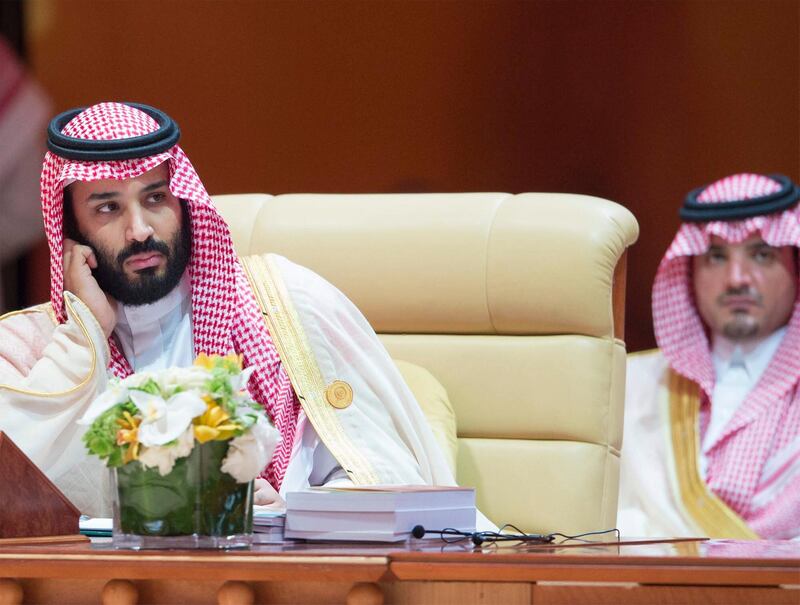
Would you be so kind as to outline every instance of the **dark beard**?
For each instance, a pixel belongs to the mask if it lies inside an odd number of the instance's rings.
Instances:
[[[758,334],[760,326],[752,317],[744,314],[738,314],[735,318],[723,326],[723,334],[732,341],[737,342],[755,338]]]
[[[191,232],[189,226],[188,209],[183,201],[181,226],[169,244],[151,237],[142,242],[133,242],[114,257],[113,253],[93,242],[75,229],[66,235],[81,244],[89,246],[94,250],[98,266],[91,271],[102,290],[124,305],[135,306],[150,304],[164,297],[176,287],[184,273],[189,261],[191,252]],[[146,252],[156,252],[164,255],[167,263],[163,274],[157,275],[158,267],[149,267],[136,272],[137,278],[132,280],[126,276],[122,264],[129,256]]]

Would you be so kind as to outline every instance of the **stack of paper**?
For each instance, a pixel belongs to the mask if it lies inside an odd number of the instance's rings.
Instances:
[[[428,530],[451,528],[469,532],[475,531],[476,513],[474,488],[428,486],[368,486],[340,488],[315,488],[299,492],[291,492],[286,495],[287,510],[285,536],[292,539],[374,541],[399,541],[408,538],[414,526],[421,525]]]
[[[284,529],[286,516],[284,511],[271,509],[269,507],[256,505],[254,506],[253,527],[254,532],[253,537],[253,543],[280,543],[284,541]]]
[[[84,535],[92,537],[111,537],[113,523],[111,518],[92,518],[86,515],[81,515],[79,522],[79,532]]]

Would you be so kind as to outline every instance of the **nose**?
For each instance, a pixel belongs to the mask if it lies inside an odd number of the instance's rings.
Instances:
[[[129,209],[129,218],[126,235],[127,241],[136,241],[143,242],[153,235],[154,229],[149,223],[143,209],[137,204],[133,204]]]
[[[752,285],[752,278],[749,266],[746,259],[735,256],[728,262],[728,272],[727,277],[730,287],[735,288],[747,287]]]

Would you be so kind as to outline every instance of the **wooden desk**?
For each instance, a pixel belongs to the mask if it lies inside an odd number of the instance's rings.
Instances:
[[[149,603],[347,603],[351,605],[420,603],[465,605],[491,603],[536,605],[570,603],[740,603],[748,605],[767,603],[800,604],[800,544],[785,542],[690,541],[666,543],[545,547],[487,547],[474,551],[468,546],[428,541],[411,545],[314,545],[258,546],[249,551],[118,551],[103,543],[36,546],[0,547],[0,551],[0,604],[19,602],[68,604],[100,602],[127,603]]]

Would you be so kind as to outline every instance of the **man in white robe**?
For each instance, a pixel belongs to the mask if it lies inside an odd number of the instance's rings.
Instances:
[[[800,536],[800,317],[797,304],[800,188],[781,175],[736,174],[689,193],[680,215],[684,222],[659,266],[653,289],[654,327],[659,350],[629,355],[618,524],[625,536],[705,536],[721,538],[749,538],[792,539]]]
[[[82,428],[75,423],[112,376],[124,377],[135,371],[190,365],[197,354],[241,354],[246,366],[255,368],[247,387],[255,400],[264,406],[283,439],[257,485],[257,502],[269,503],[288,491],[321,484],[454,484],[454,479],[416,401],[365,319],[346,297],[320,277],[278,256],[244,258],[246,272],[234,253],[229,232],[184,152],[176,145],[180,132],[171,118],[154,108],[133,104],[103,103],[84,109],[65,112],[51,122],[41,181],[42,208],[51,256],[51,302],[7,315],[0,320],[0,426],[85,514],[108,515],[103,467],[87,455],[80,440]]]

